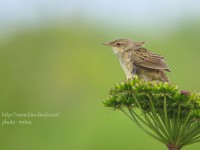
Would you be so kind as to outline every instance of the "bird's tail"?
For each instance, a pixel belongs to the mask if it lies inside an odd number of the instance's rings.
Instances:
[[[160,70],[161,80],[164,82],[170,82],[169,78],[168,78],[163,70]]]

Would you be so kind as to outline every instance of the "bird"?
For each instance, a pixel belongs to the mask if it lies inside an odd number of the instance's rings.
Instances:
[[[118,58],[122,68],[124,71],[126,75],[127,79],[132,79],[136,75],[137,75],[139,79],[143,79],[145,81],[154,81],[169,82],[169,78],[166,75],[165,71],[172,72],[166,63],[166,59],[162,56],[154,53],[143,47],[147,42],[143,41],[142,42],[136,41],[134,41],[130,39],[116,39],[116,40],[109,42],[103,43],[104,45],[112,47],[114,53]]]

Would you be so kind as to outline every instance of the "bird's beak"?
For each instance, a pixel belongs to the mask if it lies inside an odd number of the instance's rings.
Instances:
[[[103,43],[103,45],[110,46],[112,45],[109,43]]]

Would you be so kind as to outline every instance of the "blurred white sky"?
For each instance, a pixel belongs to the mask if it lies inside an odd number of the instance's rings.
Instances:
[[[122,25],[126,24],[139,26],[162,24],[169,25],[175,24],[182,20],[186,19],[195,20],[200,20],[200,0],[188,0],[190,1],[182,0],[98,0],[34,0],[0,0],[0,27],[12,26],[13,24],[28,23],[36,23],[46,19],[58,19],[66,21],[70,21],[78,16],[83,20],[86,19],[90,19],[98,23],[107,24],[118,25]]]

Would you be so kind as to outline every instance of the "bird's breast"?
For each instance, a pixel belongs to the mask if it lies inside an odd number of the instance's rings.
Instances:
[[[119,58],[120,64],[127,77],[127,78],[131,78],[132,75],[131,71],[132,73],[133,66],[129,60],[125,60],[121,58]]]

